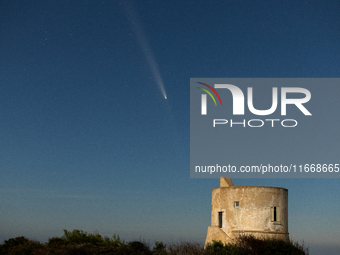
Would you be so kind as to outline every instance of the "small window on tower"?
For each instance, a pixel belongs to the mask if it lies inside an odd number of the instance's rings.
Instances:
[[[271,207],[271,221],[276,222],[276,221],[280,221],[279,216],[279,207]]]
[[[219,212],[219,228],[222,228],[222,220],[223,212]]]
[[[234,203],[234,207],[239,207],[239,201],[235,201]]]

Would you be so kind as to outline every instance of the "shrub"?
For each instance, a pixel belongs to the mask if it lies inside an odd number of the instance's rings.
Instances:
[[[169,255],[186,255],[184,254],[191,255],[201,255],[205,254],[205,252],[203,248],[200,244],[196,243],[184,242],[179,243],[181,244],[177,244],[169,245],[169,246],[167,250]]]
[[[48,241],[47,245],[48,247],[52,247],[64,245],[66,244],[66,241],[64,239],[57,237],[51,237],[53,238],[49,238]]]
[[[127,248],[128,246],[128,250],[131,254],[142,255],[150,255],[153,253],[150,250],[149,246],[145,243],[138,241],[132,241],[128,243]]]
[[[89,234],[81,230],[68,231],[64,229],[64,234],[61,238],[57,237],[50,238],[46,246],[51,250],[53,254],[70,254],[74,255],[81,254],[119,254],[128,254],[124,252],[127,248],[124,240],[120,239],[119,235],[115,235],[111,238],[105,236],[103,237],[97,233]],[[60,253],[63,249],[66,253]]]
[[[22,236],[14,238],[12,238],[5,241],[4,240],[4,244],[0,246],[0,254],[5,255],[28,255],[33,254],[38,250],[44,246],[40,244],[40,243],[36,241],[32,241]]]
[[[64,243],[80,244],[93,243],[91,244],[98,243],[102,243],[103,241],[102,237],[98,233],[92,234],[86,234],[88,233],[81,231],[83,230],[78,230],[76,229],[71,232],[64,229],[64,234],[61,238],[66,242]]]
[[[166,249],[166,244],[163,244],[163,242],[157,242],[156,240],[155,244],[154,248],[153,246],[152,254],[157,255],[165,255],[167,254]]]
[[[225,245],[221,242],[216,242],[210,243],[206,246],[206,250],[207,254],[230,255],[309,255],[308,249],[304,249],[303,245],[300,245],[291,241],[286,241],[278,239],[265,239],[257,238],[251,235],[245,235],[237,238],[235,244],[225,244]]]

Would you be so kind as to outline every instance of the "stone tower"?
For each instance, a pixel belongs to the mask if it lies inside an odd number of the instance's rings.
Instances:
[[[215,240],[219,240],[225,243],[233,242],[233,239],[241,234],[251,234],[257,237],[272,238],[276,238],[285,240],[289,240],[288,225],[288,190],[283,188],[271,187],[247,186],[235,186],[229,177],[220,177],[220,187],[212,189],[211,226],[208,227],[207,235],[205,244]]]

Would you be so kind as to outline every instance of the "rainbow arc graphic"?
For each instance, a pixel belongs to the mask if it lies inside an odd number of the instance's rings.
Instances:
[[[211,86],[207,84],[201,82],[197,82],[200,84],[205,86],[211,90],[217,97],[222,107],[222,102],[220,97],[216,90]],[[216,101],[212,93],[206,89],[199,87],[197,87],[197,88],[202,90],[206,92],[213,100],[215,104],[216,107],[217,105]]]
[[[202,94],[201,97],[201,115],[207,115],[207,96],[206,94]],[[197,82],[200,84],[206,87],[212,91],[217,97],[222,107],[222,102],[220,97],[216,90],[211,86],[207,84],[201,82]],[[217,105],[217,103],[213,94],[208,90],[204,88],[198,87],[197,88],[202,90],[208,94],[213,100],[215,104],[216,107]]]

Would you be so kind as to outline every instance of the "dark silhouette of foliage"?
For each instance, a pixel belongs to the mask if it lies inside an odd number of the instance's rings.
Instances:
[[[76,230],[70,231],[64,230],[64,235],[61,237],[52,237],[44,244],[30,240],[22,236],[6,240],[0,247],[0,254],[3,255],[100,255],[104,254],[113,255],[309,255],[309,250],[304,248],[304,244],[300,244],[296,242],[273,239],[263,239],[248,235],[241,236],[235,240],[234,244],[224,244],[219,241],[215,241],[207,245],[205,249],[199,243],[183,242],[176,244],[167,245],[160,242],[155,242],[155,245],[151,251],[148,244],[140,241],[132,241],[128,243],[120,239],[118,235],[115,235],[111,238],[103,237],[97,233],[87,233],[81,230]]]
[[[169,246],[167,250],[168,253],[166,254],[173,255],[186,255],[184,254],[191,255],[202,255],[206,254],[206,252],[200,244],[196,243],[184,242],[179,243],[181,244],[177,244],[169,245]]]
[[[234,244],[224,244],[221,242],[214,242],[207,245],[206,248],[207,254],[230,255],[308,255],[309,253],[308,249],[304,249],[303,245],[300,245],[291,241],[286,241],[278,239],[265,239],[257,238],[251,235],[245,235],[239,237]]]
[[[163,242],[157,242],[156,240],[155,245],[152,251],[152,254],[157,255],[165,255],[167,254],[166,249],[166,244],[163,244]]]
[[[152,255],[152,251],[151,253],[149,246],[142,242],[138,241],[131,241],[133,242],[129,242],[127,246],[128,246],[129,252],[131,252],[131,254],[142,255]]]
[[[36,250],[43,249],[44,249],[44,246],[40,244],[40,243],[36,241],[32,241],[22,236],[19,236],[21,237],[12,238],[5,241],[3,242],[5,243],[0,246],[0,254],[5,255],[28,255],[33,254]]]

